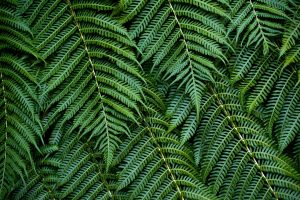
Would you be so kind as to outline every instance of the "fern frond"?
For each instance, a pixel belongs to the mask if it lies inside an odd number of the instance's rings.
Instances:
[[[210,94],[214,97],[214,101],[210,106],[213,110],[218,106],[222,112],[215,117],[211,117],[209,112],[204,115],[209,119],[208,123],[209,127],[201,134],[203,146],[202,149],[203,162],[201,165],[203,180],[207,182],[210,187],[220,198],[229,199],[236,197],[239,199],[247,198],[254,199],[259,199],[265,197],[269,198],[298,199],[300,194],[299,181],[299,175],[293,167],[292,161],[278,152],[270,140],[261,124],[257,119],[243,112],[238,99],[233,97],[226,99],[218,94],[224,90],[216,87],[217,91],[212,89]],[[233,91],[229,87],[228,92]]]
[[[268,117],[268,127],[267,127],[269,132],[272,133],[273,129],[274,122],[278,119],[281,110],[284,105],[286,97],[287,96],[289,92],[296,83],[295,71],[293,72],[286,70],[277,82],[273,91],[270,98],[268,100],[266,107],[266,114]]]
[[[283,27],[280,22],[284,21],[289,19],[286,12],[290,9],[285,1],[280,0],[276,3],[273,1],[256,1],[250,0],[245,2],[240,0],[232,1],[231,6],[235,8],[231,11],[231,15],[233,18],[228,28],[228,34],[235,30],[236,30],[235,39],[237,42],[241,36],[242,41],[246,41],[247,46],[254,44],[256,48],[260,45],[264,46],[263,47],[263,54],[266,55],[268,54],[272,46],[276,46],[274,42],[272,42],[272,38],[282,34]]]
[[[293,63],[297,63],[298,60],[299,62],[300,56],[300,19],[297,13],[299,8],[298,9],[296,5],[295,4],[293,8],[296,10],[293,15],[293,20],[286,24],[282,40],[282,44],[280,50],[280,56],[284,57],[285,58],[284,67],[285,67]]]
[[[276,55],[272,54],[271,54],[265,57],[258,57],[258,59],[254,61],[253,60],[253,64],[249,70],[248,73],[243,76],[244,80],[243,82],[240,82],[240,87],[239,85],[240,90],[240,94],[241,100],[245,100],[246,94],[250,94],[252,88],[253,89],[255,87],[268,68],[269,68],[272,63],[272,59],[276,59]]]
[[[230,61],[229,62],[230,68],[232,68],[231,77],[231,81],[233,84],[239,81],[243,78],[244,78],[248,71],[249,72],[250,71],[252,66],[254,65],[257,60],[260,53],[260,48],[256,48],[244,46],[243,48],[238,49],[238,50],[234,56],[232,56]]]
[[[149,67],[150,72],[156,71],[156,76],[161,76],[165,79],[173,83],[177,82],[185,88],[185,92],[189,95],[198,115],[199,113],[199,103],[205,88],[204,81],[213,81],[212,73],[221,74],[211,59],[219,59],[226,62],[226,58],[222,51],[221,45],[230,46],[225,37],[225,29],[218,17],[228,17],[225,12],[218,4],[207,1],[199,1],[195,0],[191,1],[167,1],[158,0],[154,1],[134,1],[123,13],[120,21],[130,23],[129,33],[133,39],[137,39],[137,46],[141,54],[141,62]]]
[[[277,121],[275,122],[274,131],[278,140],[279,146],[280,149],[283,150],[290,144],[297,134],[297,127],[298,129],[297,121],[297,117],[299,114],[298,106],[300,98],[299,93],[300,95],[299,83],[289,90],[287,95],[283,100],[282,107],[279,113],[279,115]]]
[[[299,19],[300,3],[295,0],[122,0],[65,0],[5,0],[0,3],[0,199],[106,199],[126,200],[141,199],[172,199],[176,200],[199,199],[275,199],[300,200],[300,84],[299,80],[300,74]]]
[[[179,138],[174,135],[168,134],[166,136],[166,129],[165,125],[153,121],[162,121],[160,120],[154,120],[157,116],[153,116],[143,122],[145,123],[144,127],[141,127],[134,131],[134,139],[125,141],[121,146],[117,160],[125,159],[120,165],[122,169],[119,175],[120,176],[119,185],[119,190],[126,188],[128,189],[128,199],[143,198],[168,199],[216,199],[209,192],[202,183],[197,180],[197,171],[193,163],[190,150],[185,146],[180,146]]]
[[[170,118],[170,126],[173,127],[177,127],[183,123],[190,113],[193,107],[189,98],[188,97],[188,96],[181,94],[185,92],[181,92],[183,91],[178,92],[175,87],[171,87],[166,102],[167,102],[167,106],[166,117]]]
[[[39,161],[39,172],[28,179],[25,186],[20,184],[13,193],[12,197],[15,199],[48,199],[52,198],[65,199],[108,199],[112,197],[113,192],[106,181],[106,176],[102,170],[104,170],[105,163],[101,162],[100,164],[98,161],[97,152],[93,152],[89,146],[89,144],[81,142],[75,134],[71,134],[68,138],[64,138],[59,146],[59,150],[49,151],[47,156]]]
[[[283,37],[282,46],[280,50],[280,56],[282,56],[284,54],[295,45],[297,40],[300,36],[300,21],[298,20],[294,20],[287,24]]]
[[[33,168],[32,149],[33,145],[35,150],[39,150],[38,141],[42,141],[42,130],[40,121],[36,111],[36,98],[33,87],[36,85],[28,78],[33,78],[32,76],[27,70],[29,64],[20,58],[7,54],[0,54],[0,65],[1,89],[0,93],[1,98],[0,102],[1,108],[1,116],[0,114],[1,127],[1,194],[4,195],[12,190],[11,185],[20,176],[24,178],[24,175],[27,175],[27,166],[30,162]],[[14,61],[10,63],[6,62],[10,59],[14,59]],[[27,77],[23,75],[24,73]]]
[[[38,75],[40,84],[47,89],[41,91],[42,106],[47,114],[44,118],[45,131],[54,125],[56,130],[52,133],[50,144],[57,144],[62,136],[60,131],[66,123],[73,121],[73,127],[68,134],[79,127],[81,136],[92,140],[98,138],[95,147],[103,153],[108,169],[111,163],[114,152],[121,141],[118,136],[128,135],[128,128],[126,123],[121,120],[136,121],[136,115],[140,113],[137,103],[142,101],[141,92],[143,78],[140,72],[140,66],[132,50],[134,46],[125,29],[115,20],[109,17],[106,11],[111,11],[114,5],[107,1],[99,2],[87,0],[83,1],[51,2],[53,1],[35,2],[28,8],[28,21],[35,29],[35,44],[39,52],[48,63],[45,69],[41,70]],[[45,12],[44,12],[44,8],[51,8]]]
[[[35,169],[35,164],[33,158],[34,151],[40,152],[38,143],[43,142],[41,123],[38,114],[38,107],[35,89],[37,81],[31,69],[32,61],[39,57],[35,49],[32,44],[31,37],[31,30],[19,15],[16,10],[17,5],[12,2],[5,1],[0,4],[1,38],[0,69],[0,131],[0,162],[0,198],[5,199],[14,188],[17,180],[24,180],[28,177],[30,169]]]
[[[255,87],[253,91],[249,97],[247,102],[247,106],[250,112],[254,110],[260,104],[265,100],[266,100],[267,96],[271,91],[272,87],[273,87],[275,82],[278,78],[280,73],[281,68],[279,64],[280,63],[272,63],[271,67],[267,70],[261,78],[260,80]]]
[[[297,44],[291,49],[290,50],[286,55],[286,59],[284,64],[284,68],[285,67],[293,63],[298,63],[300,60],[300,43]],[[299,74],[299,71],[298,72]]]

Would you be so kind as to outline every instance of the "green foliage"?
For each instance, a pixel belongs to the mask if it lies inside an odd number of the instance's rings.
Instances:
[[[272,196],[282,199],[298,199],[300,195],[294,191],[299,191],[299,174],[293,167],[292,161],[288,158],[280,154],[270,139],[263,126],[261,126],[261,121],[245,113],[242,108],[235,91],[225,82],[221,87],[217,85],[210,91],[214,99],[210,103],[203,112],[208,113],[203,116],[205,124],[200,124],[200,127],[198,133],[201,138],[201,147],[199,147],[202,159],[201,168],[203,180],[207,182],[210,187],[221,199],[233,199],[234,197],[256,199],[268,199]],[[210,113],[214,110],[220,110],[217,115]],[[228,93],[224,96],[222,93]]]
[[[105,0],[100,1],[92,0],[2,0],[0,7],[0,199],[113,199],[117,200],[150,199],[206,199],[279,199],[300,200],[300,5],[298,0]]]
[[[257,48],[262,44],[263,48],[263,54],[268,54],[271,46],[277,46],[273,41],[272,43],[273,38],[281,34],[282,34],[284,20],[289,21],[288,13],[289,9],[287,1],[283,0],[274,1],[270,0],[260,0],[256,1],[250,0],[245,2],[242,0],[234,0],[229,4],[230,14],[232,17],[232,21],[229,25],[228,29],[228,33],[232,32],[234,29],[236,33],[235,38],[236,42],[241,41],[242,44],[245,40],[245,45],[249,46],[253,44],[253,46]]]
[[[94,148],[99,149],[103,154],[108,168],[112,160],[114,152],[120,142],[119,136],[123,134],[130,135],[125,121],[135,121],[135,115],[139,113],[137,103],[141,101],[141,86],[143,79],[139,71],[139,64],[131,50],[132,46],[126,30],[115,20],[109,18],[105,11],[112,8],[108,3],[98,4],[92,1],[85,4],[79,1],[66,2],[41,2],[35,1],[28,9],[28,20],[35,31],[35,46],[41,56],[46,60],[47,64],[38,74],[40,78],[39,83],[42,88],[40,92],[40,103],[45,114],[43,118],[45,129],[55,129],[50,139],[50,144],[57,144],[61,137],[61,130],[67,122],[73,122],[71,132],[79,128],[79,133],[90,140],[96,138],[97,142]],[[43,3],[43,8],[49,8],[46,12],[38,7]],[[87,12],[92,8],[98,12]]]
[[[28,177],[28,167],[35,171],[35,164],[33,158],[33,151],[39,151],[38,142],[42,142],[42,129],[37,110],[37,98],[34,92],[37,83],[32,73],[31,68],[26,61],[30,59],[34,59],[37,54],[32,44],[30,29],[18,14],[13,3],[5,2],[1,7],[0,18],[2,22],[0,27],[1,33],[0,76],[0,141],[1,146],[0,151],[0,198],[4,199],[6,194],[11,192],[15,184],[15,180],[20,179],[23,181]]]
[[[129,30],[130,37],[137,40],[137,47],[140,52],[140,61],[147,67],[149,71],[157,71],[158,74],[162,74],[165,80],[169,80],[173,83],[178,82],[180,83],[179,87],[184,87],[185,92],[189,94],[198,115],[200,110],[199,105],[205,86],[203,82],[208,80],[213,81],[212,73],[220,73],[214,64],[212,59],[218,59],[225,62],[226,58],[221,47],[224,45],[230,47],[225,37],[225,28],[218,17],[228,17],[223,9],[217,4],[211,2],[193,1],[167,1],[161,0],[148,2],[136,0],[127,8],[125,6],[118,8],[125,10],[123,15],[121,15],[121,21],[127,22],[129,19],[131,23]]]
[[[127,139],[122,145],[119,156],[117,157],[116,164],[122,160],[120,165],[122,170],[120,171],[119,176],[118,190],[124,190],[125,187],[127,199],[199,199],[215,199],[200,181],[199,178],[199,173],[196,166],[193,161],[192,152],[186,145],[182,146],[180,143],[179,138],[171,134],[166,134],[165,122],[158,116],[151,116],[144,119],[144,126],[142,126],[133,132],[132,138]]]

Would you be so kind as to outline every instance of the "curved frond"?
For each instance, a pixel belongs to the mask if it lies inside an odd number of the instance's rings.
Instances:
[[[103,162],[99,163],[97,153],[92,151],[89,146],[90,144],[81,142],[73,133],[70,137],[63,140],[63,141],[55,151],[48,152],[48,156],[39,162],[39,168],[36,174],[32,175],[26,182],[25,186],[21,184],[17,188],[13,193],[12,198],[15,199],[48,199],[52,198],[63,199],[100,199],[102,200],[111,198],[113,195],[112,189],[110,188],[106,178],[108,175],[103,172],[105,169],[105,163]]]

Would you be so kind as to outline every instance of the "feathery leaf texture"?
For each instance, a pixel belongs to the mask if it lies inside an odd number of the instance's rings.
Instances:
[[[0,198],[4,199],[6,194],[11,192],[16,179],[22,179],[23,182],[28,176],[28,168],[35,169],[35,164],[33,158],[33,151],[39,151],[38,142],[42,142],[42,129],[41,124],[36,107],[37,103],[37,99],[34,91],[37,83],[34,76],[31,68],[27,65],[26,61],[30,59],[36,59],[37,53],[32,44],[31,33],[29,28],[19,15],[14,7],[13,3],[8,2],[3,6],[1,5],[0,17],[3,22],[0,28],[2,33],[1,38],[0,69],[0,133],[0,158],[1,162],[0,166]]]
[[[205,87],[203,81],[213,81],[213,73],[220,73],[212,61],[216,59],[226,62],[226,58],[222,50],[221,46],[230,46],[225,37],[225,28],[218,17],[228,17],[224,10],[216,4],[211,2],[193,1],[183,1],[179,0],[173,1],[167,1],[161,0],[148,2],[136,0],[128,7],[119,7],[118,9],[124,10],[124,14],[121,17],[121,21],[127,22],[130,20],[131,24],[129,31],[130,37],[137,40],[137,47],[140,53],[140,58],[141,62],[149,67],[148,71],[155,71],[166,80],[172,80],[172,83],[180,82],[180,87],[185,87],[185,92],[189,94],[192,102],[196,109],[197,114],[199,114],[199,103]],[[211,13],[208,16],[207,12]],[[139,15],[135,14],[139,12]]]
[[[0,199],[24,199],[28,200],[45,199],[72,199],[133,200],[137,199],[186,200],[242,199],[287,200],[300,200],[300,11],[300,3],[296,0],[103,0],[2,0],[0,6]]]
[[[38,51],[47,62],[47,66],[39,72],[41,78],[38,82],[44,87],[41,91],[41,104],[46,115],[44,119],[45,129],[50,129],[54,126],[56,130],[51,136],[50,143],[57,144],[61,136],[59,130],[68,122],[72,121],[73,127],[70,132],[79,128],[79,134],[91,140],[96,138],[97,142],[94,148],[100,149],[104,156],[107,168],[111,164],[114,152],[120,142],[119,136],[123,134],[130,135],[125,121],[134,121],[139,111],[137,103],[141,101],[141,85],[143,81],[139,68],[139,64],[131,50],[132,46],[126,30],[117,21],[110,18],[104,12],[112,7],[107,3],[96,4],[93,0],[84,4],[80,1],[45,2],[44,8],[51,8],[46,12],[38,6],[44,2],[35,1],[28,9],[30,13],[29,18],[31,25],[36,31],[35,38],[35,46]],[[97,12],[88,12],[92,7]]]

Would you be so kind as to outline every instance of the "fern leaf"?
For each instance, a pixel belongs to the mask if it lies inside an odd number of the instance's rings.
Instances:
[[[192,162],[191,153],[185,146],[180,146],[177,136],[165,135],[165,128],[163,124],[155,123],[146,123],[144,128],[137,129],[134,133],[134,140],[128,140],[123,143],[120,150],[120,155],[124,156],[125,155],[123,164],[121,164],[122,170],[119,175],[120,177],[119,190],[125,189],[125,187],[129,189],[128,196],[129,199],[140,198],[175,199],[215,199],[204,186],[197,179],[197,172],[196,172]]]
[[[232,1],[232,7],[235,7],[231,14],[233,18],[229,26],[228,30],[228,34],[235,30],[236,30],[235,40],[238,41],[241,35],[242,41],[246,40],[246,45],[248,46],[252,44],[257,47],[262,44],[263,48],[263,54],[266,55],[269,53],[271,47],[276,45],[272,42],[272,38],[273,38],[281,34],[283,28],[280,22],[289,18],[285,12],[289,9],[285,1],[278,1],[278,3],[274,3],[273,1],[254,1],[250,0],[246,2],[237,0],[238,1]],[[276,20],[276,22],[273,21]]]
[[[126,122],[119,123],[121,120],[136,121],[136,115],[140,112],[137,103],[141,101],[141,85],[144,80],[139,70],[140,66],[132,50],[133,45],[125,28],[121,26],[119,22],[109,17],[106,12],[113,10],[113,5],[108,1],[100,2],[90,1],[74,1],[60,2],[56,1],[34,2],[28,9],[28,21],[35,29],[35,44],[39,52],[48,63],[46,67],[39,72],[40,84],[45,86],[47,90],[41,91],[43,111],[48,115],[44,117],[45,131],[54,125],[56,130],[51,137],[51,144],[57,144],[62,136],[60,131],[66,123],[73,121],[73,128],[70,132],[76,129],[81,130],[82,137],[87,137],[89,141],[97,138],[95,149],[101,150],[106,162],[106,170],[110,167],[115,150],[121,141],[119,137],[123,135],[128,135]],[[44,12],[47,7],[51,8]],[[60,122],[56,123],[59,118]]]
[[[142,63],[150,63],[150,71],[155,71],[158,67],[159,75],[163,75],[166,80],[169,80],[173,83],[180,82],[180,86],[185,86],[185,93],[190,95],[192,102],[196,109],[197,115],[199,115],[199,106],[204,88],[203,81],[213,81],[212,73],[216,73],[221,74],[211,60],[217,58],[226,62],[226,58],[222,52],[221,45],[225,45],[230,46],[224,36],[225,30],[217,16],[228,17],[225,12],[218,4],[207,1],[166,1],[158,0],[146,2],[134,1],[131,7],[126,8],[120,20],[123,22],[130,22],[129,32],[133,39],[137,39],[138,48],[141,52],[141,57]],[[209,59],[201,55],[210,55]]]
[[[262,196],[270,198],[285,198],[289,199],[298,198],[299,194],[299,176],[293,166],[292,161],[288,158],[280,154],[266,136],[264,129],[261,125],[258,120],[243,113],[239,106],[233,104],[239,104],[239,100],[232,103],[230,103],[212,90],[215,99],[215,103],[222,108],[222,115],[218,115],[217,118],[211,118],[211,129],[205,132],[202,140],[203,144],[203,162],[201,166],[203,177],[215,194],[219,194],[219,198],[231,199],[237,196],[239,199],[246,198],[256,199]],[[213,102],[211,106],[217,106]],[[285,193],[281,192],[285,189]]]

